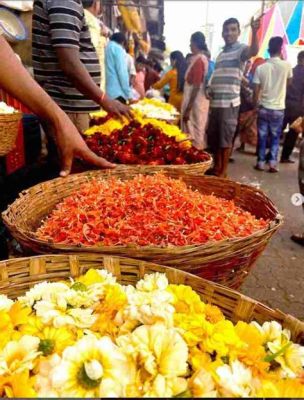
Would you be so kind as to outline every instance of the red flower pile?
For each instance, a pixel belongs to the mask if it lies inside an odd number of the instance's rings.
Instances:
[[[204,195],[187,187],[183,181],[170,178],[162,174],[148,176],[139,175],[130,180],[122,181],[116,178],[105,180],[95,180],[85,184],[76,192],[62,201],[44,222],[37,232],[37,236],[41,239],[53,242],[77,245],[121,245],[134,244],[142,246],[150,245],[163,246],[174,246],[197,245],[212,241],[218,241],[230,238],[245,237],[265,228],[268,222],[257,218],[239,207],[233,202],[211,195]]]
[[[98,133],[92,136],[86,138],[86,142],[90,149],[100,156],[105,158],[109,161],[114,163],[129,164],[154,165],[168,165],[172,164],[176,165],[199,163],[209,160],[210,156],[205,152],[189,146],[182,142],[176,142],[175,137],[169,137],[160,130],[149,124],[142,126],[139,122],[133,121],[120,130],[113,131],[111,135],[107,136]]]

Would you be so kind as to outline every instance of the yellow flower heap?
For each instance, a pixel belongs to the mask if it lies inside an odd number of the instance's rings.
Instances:
[[[119,285],[113,276],[104,270],[88,270],[85,275],[67,282],[43,282],[35,286],[14,302],[3,295],[0,296],[0,395],[10,397],[87,397],[91,398],[110,397],[244,397],[304,397],[303,367],[304,363],[304,348],[291,341],[290,332],[274,321],[262,324],[240,322],[234,324],[226,319],[218,307],[204,303],[190,286],[169,284],[165,275],[158,273],[147,275],[134,286]]]

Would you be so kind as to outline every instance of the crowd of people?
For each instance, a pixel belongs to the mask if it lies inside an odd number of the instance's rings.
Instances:
[[[271,174],[278,172],[279,145],[284,129],[290,127],[285,136],[281,158],[282,163],[293,163],[291,156],[297,140],[299,130],[293,128],[293,121],[303,116],[304,72],[304,51],[298,54],[298,65],[293,69],[282,57],[283,41],[282,37],[272,37],[269,42],[269,59],[256,58],[259,51],[257,34],[260,26],[260,19],[251,20],[251,42],[249,46],[239,42],[240,25],[237,19],[231,18],[224,22],[222,32],[224,47],[214,62],[207,46],[204,34],[200,32],[193,33],[190,39],[190,53],[185,57],[178,49],[170,54],[170,66],[163,70],[161,63],[139,47],[137,54],[124,33],[116,32],[110,35],[100,23],[99,16],[101,12],[99,0],[72,0],[63,5],[61,0],[35,0],[33,14],[33,59],[34,77],[44,91],[24,72],[1,36],[2,67],[6,67],[1,86],[29,107],[40,117],[49,142],[48,157],[50,164],[64,176],[70,172],[73,158],[80,157],[97,166],[112,168],[113,165],[93,154],[82,139],[81,133],[89,127],[89,113],[100,108],[117,115],[131,117],[129,103],[145,97],[149,91],[160,91],[166,100],[180,111],[180,127],[189,137],[197,148],[209,150],[213,155],[214,165],[209,174],[225,178],[229,161],[238,135],[242,145],[237,149],[243,152],[246,144],[256,146],[257,161],[255,169],[262,172],[268,162]],[[58,152],[62,161],[60,169]]]

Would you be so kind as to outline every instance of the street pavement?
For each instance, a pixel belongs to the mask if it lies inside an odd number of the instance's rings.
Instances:
[[[284,224],[272,239],[252,270],[241,288],[241,292],[274,308],[290,314],[304,320],[304,248],[292,242],[289,237],[294,233],[304,232],[304,213],[302,207],[293,205],[291,199],[292,194],[299,192],[297,180],[297,170],[298,164],[279,164],[279,174],[271,174],[267,172],[260,172],[253,169],[256,160],[253,155],[234,152],[233,157],[236,161],[229,165],[229,177],[236,181],[253,185],[259,187],[270,197],[284,217]],[[297,158],[297,154],[293,155]]]

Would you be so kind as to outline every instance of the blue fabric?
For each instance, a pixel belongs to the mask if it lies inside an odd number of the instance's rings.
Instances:
[[[106,92],[108,96],[114,99],[121,97],[127,100],[131,97],[131,90],[129,82],[129,76],[126,58],[126,54],[122,46],[113,41],[110,41],[106,48],[105,54],[106,66]]]
[[[281,135],[284,117],[284,110],[272,110],[261,107],[258,113],[258,165],[263,168],[265,164],[266,158],[266,149],[267,145],[268,133],[270,136],[270,156],[269,161],[270,167],[275,167],[277,163],[278,154],[279,150],[280,136]]]
[[[208,70],[206,78],[206,82],[208,83],[212,75],[215,68],[215,62],[211,60],[209,60],[208,65]]]

